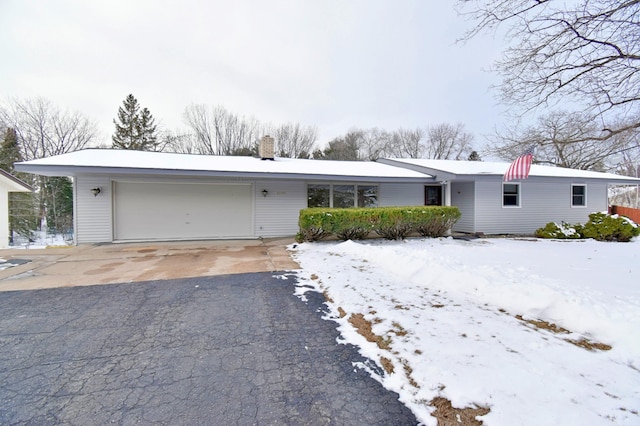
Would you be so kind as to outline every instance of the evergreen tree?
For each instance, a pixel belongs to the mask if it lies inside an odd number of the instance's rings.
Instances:
[[[139,150],[151,151],[155,151],[158,144],[156,130],[155,119],[147,108],[143,108],[139,116],[138,122]]]
[[[33,232],[36,228],[38,224],[35,194],[31,193],[17,192],[10,192],[8,199],[9,221],[9,243],[14,244],[14,234],[21,235],[30,240],[33,238]],[[16,132],[14,128],[8,128],[0,146],[0,168],[14,175],[27,183],[32,183],[32,176],[26,174],[14,172],[14,162],[24,161],[21,153]]]
[[[155,120],[147,108],[141,110],[137,100],[132,94],[129,94],[123,102],[123,106],[119,107],[118,112],[118,120],[113,120],[115,127],[115,132],[112,138],[112,147],[118,149],[124,149],[148,151],[154,151],[158,148]]]
[[[71,180],[66,177],[48,177],[44,183],[44,187],[42,189],[45,194],[46,204],[46,209],[47,231],[51,234],[71,234],[73,229],[73,188]]]
[[[23,159],[21,154],[15,129],[11,128],[7,128],[1,145],[0,146],[0,168],[10,173],[12,173],[14,169],[13,164],[20,161]]]
[[[468,158],[468,161],[482,161],[482,160],[479,154],[478,154],[476,150],[472,151]]]

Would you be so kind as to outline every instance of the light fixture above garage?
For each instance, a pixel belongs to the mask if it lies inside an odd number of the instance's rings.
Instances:
[[[91,191],[94,196],[94,197],[101,193],[101,188],[99,187],[95,187],[91,189]]]
[[[265,197],[268,195],[268,191],[267,189],[263,189],[261,192],[264,198]]]

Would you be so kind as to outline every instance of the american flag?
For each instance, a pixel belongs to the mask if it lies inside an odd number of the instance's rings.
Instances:
[[[504,175],[504,182],[510,181],[516,179],[527,179],[528,177],[532,162],[535,147],[531,146],[520,156],[515,159],[512,163],[507,171]]]

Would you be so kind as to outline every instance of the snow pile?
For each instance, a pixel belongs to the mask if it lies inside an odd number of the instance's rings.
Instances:
[[[359,346],[363,354],[385,367],[384,359],[391,361],[393,372],[374,374],[386,387],[399,393],[401,399],[424,424],[436,424],[429,401],[438,396],[446,398],[457,408],[480,406],[491,409],[482,419],[487,425],[594,424],[640,424],[640,243],[605,243],[593,241],[568,241],[489,239],[466,241],[447,238],[390,242],[386,241],[306,243],[291,249],[303,269],[299,274],[301,294],[311,285],[331,299],[329,306],[345,341]],[[363,314],[380,340],[378,344],[366,340],[348,321],[352,314]],[[568,341],[598,343],[612,346],[611,350],[585,349]],[[541,329],[528,320],[543,320],[548,327]],[[552,323],[563,332],[548,331]]]

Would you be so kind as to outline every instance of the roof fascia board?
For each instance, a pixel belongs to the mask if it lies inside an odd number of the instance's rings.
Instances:
[[[24,182],[20,179],[0,168],[0,175],[10,181],[10,183],[14,189],[9,192],[32,192],[35,190],[31,186]]]

